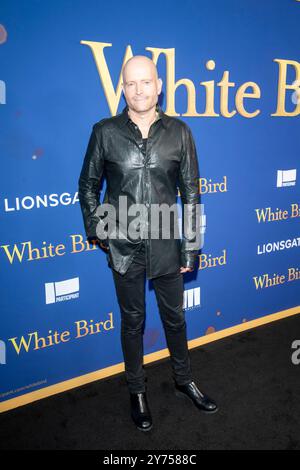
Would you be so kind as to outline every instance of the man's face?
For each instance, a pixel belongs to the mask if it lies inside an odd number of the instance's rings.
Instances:
[[[146,112],[155,106],[157,102],[159,93],[161,93],[162,83],[161,79],[157,79],[155,68],[146,62],[140,61],[129,63],[124,74],[123,87],[123,91],[127,102],[128,108],[138,113]]]

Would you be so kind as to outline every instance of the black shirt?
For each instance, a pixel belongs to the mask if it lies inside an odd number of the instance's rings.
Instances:
[[[142,139],[143,143],[142,151],[145,155],[146,152],[147,140],[147,138],[144,138]]]

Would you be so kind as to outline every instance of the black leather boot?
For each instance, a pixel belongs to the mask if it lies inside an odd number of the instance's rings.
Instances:
[[[195,406],[201,410],[207,413],[215,413],[218,409],[216,403],[207,396],[202,393],[198,388],[194,382],[189,383],[184,385],[178,385],[175,381],[175,395],[179,397],[183,397],[185,396],[192,400]]]
[[[149,431],[152,427],[152,418],[148,403],[147,398],[146,392],[134,393],[130,392],[131,412],[131,416],[135,424],[139,430],[144,431]]]

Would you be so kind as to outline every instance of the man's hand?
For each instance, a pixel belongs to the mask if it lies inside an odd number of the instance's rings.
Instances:
[[[191,272],[193,271],[193,268],[183,267],[180,268],[180,273]]]

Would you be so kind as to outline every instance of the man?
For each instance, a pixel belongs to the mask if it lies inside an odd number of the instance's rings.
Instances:
[[[183,121],[166,115],[157,103],[162,87],[162,81],[158,76],[155,64],[147,56],[134,56],[125,63],[122,72],[122,88],[127,104],[121,113],[113,117],[100,120],[93,127],[79,180],[79,196],[87,237],[91,240],[95,239],[106,252],[109,267],[111,267],[121,316],[121,342],[125,365],[125,374],[130,394],[131,416],[138,429],[148,431],[152,426],[152,418],[146,394],[146,378],[143,366],[143,328],[145,317],[145,276],[152,280],[170,355],[176,395],[189,397],[198,408],[209,413],[217,411],[217,405],[199,390],[192,378],[186,332],[186,325],[183,307],[183,273],[193,271],[199,248],[196,231],[199,226],[199,216],[198,163],[196,149],[190,129]],[[159,205],[170,207],[176,202],[177,184],[182,198],[185,225],[182,240],[176,236],[176,217],[168,224],[169,236],[162,236],[165,229],[153,222],[154,217],[151,210]],[[146,208],[138,222],[132,218],[131,208],[138,204]],[[100,181],[104,173],[106,177],[107,187],[103,203],[99,204]],[[125,198],[128,206],[120,208],[120,197]],[[108,216],[106,222],[101,209],[107,206]],[[113,228],[105,229],[110,223]],[[128,230],[133,225],[135,230]]]

